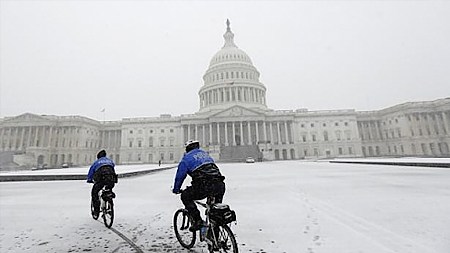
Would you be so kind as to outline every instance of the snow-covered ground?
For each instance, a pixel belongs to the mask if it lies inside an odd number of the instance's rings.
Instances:
[[[0,172],[0,175],[87,175],[89,170],[89,166],[85,166],[83,167],[79,167],[63,168],[55,169],[33,170],[7,171]],[[162,164],[160,167],[156,164],[144,164],[140,165],[118,165],[115,167],[116,173],[120,174],[155,169],[174,166],[178,164]]]
[[[325,163],[321,162],[280,161],[250,164],[218,164],[226,178],[227,190],[224,200],[237,212],[238,224],[231,227],[237,236],[240,252],[303,253],[450,253],[450,169],[436,168]],[[173,213],[182,205],[178,196],[173,195],[170,190],[175,171],[172,169],[145,176],[121,179],[114,189],[117,195],[115,202],[116,218],[112,230],[108,229],[101,223],[92,219],[89,211],[91,185],[81,181],[23,182],[0,183],[0,252],[203,252],[207,252],[205,245],[198,242],[192,251],[182,249],[174,237],[172,226]]]

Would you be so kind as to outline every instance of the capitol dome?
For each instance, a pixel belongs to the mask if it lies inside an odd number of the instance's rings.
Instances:
[[[200,112],[227,108],[234,105],[239,105],[250,108],[267,109],[266,102],[266,88],[259,80],[260,74],[254,66],[250,57],[234,43],[234,35],[231,30],[229,20],[227,20],[227,30],[223,36],[225,40],[224,46],[212,57],[208,68],[203,77],[204,84],[199,91],[200,103]]]

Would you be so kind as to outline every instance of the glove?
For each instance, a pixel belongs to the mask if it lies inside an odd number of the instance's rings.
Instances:
[[[172,189],[172,193],[174,194],[178,194],[181,192],[178,190]]]
[[[87,180],[87,183],[94,183],[93,180]]]

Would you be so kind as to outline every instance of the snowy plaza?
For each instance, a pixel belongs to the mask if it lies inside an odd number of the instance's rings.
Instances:
[[[231,226],[237,238],[240,252],[298,253],[445,253],[450,251],[450,168],[441,168],[346,164],[338,164],[316,161],[280,161],[249,164],[226,163],[218,164],[226,178],[227,189],[224,200],[237,213],[238,221]],[[148,175],[120,179],[114,190],[117,195],[115,202],[116,217],[112,229],[107,229],[102,223],[91,218],[89,210],[91,185],[81,180],[33,182],[0,182],[0,252],[207,252],[205,244],[198,241],[192,250],[182,249],[173,234],[172,221],[174,212],[182,206],[179,196],[171,194],[175,168]],[[130,166],[122,166],[117,169],[130,170]]]

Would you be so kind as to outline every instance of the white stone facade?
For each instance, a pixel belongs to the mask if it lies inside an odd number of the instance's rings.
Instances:
[[[310,159],[340,157],[387,156],[422,156],[449,157],[450,131],[450,98],[440,99],[434,101],[406,103],[378,111],[360,112],[351,110],[309,111],[305,109],[293,110],[273,110],[266,107],[266,88],[259,80],[260,74],[247,54],[236,46],[233,40],[234,36],[228,24],[224,37],[225,43],[222,49],[214,55],[203,78],[204,83],[199,92],[200,110],[193,114],[177,116],[163,115],[159,117],[127,118],[112,122],[100,122],[80,116],[49,116],[26,113],[18,116],[0,119],[0,167],[13,166],[17,164],[28,166],[39,166],[46,163],[50,167],[57,167],[64,163],[75,165],[88,165],[94,161],[96,153],[101,149],[106,149],[109,157],[119,164],[164,163],[179,161],[183,154],[183,143],[189,139],[198,139],[203,149],[207,150],[217,161],[243,161],[248,155],[260,160]],[[10,158],[16,156],[15,160]]]

